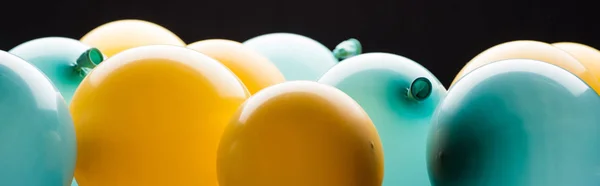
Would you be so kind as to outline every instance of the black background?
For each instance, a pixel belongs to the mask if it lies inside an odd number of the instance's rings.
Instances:
[[[426,0],[307,0],[297,1],[275,0],[188,0],[160,0],[144,1],[125,0],[17,1],[5,0],[0,6],[0,15],[2,22],[0,29],[0,49],[7,50],[23,42],[40,37],[60,36],[78,39],[93,28],[108,22],[120,19],[140,19],[150,21],[168,28],[188,43],[200,40],[214,38],[230,39],[242,42],[258,35],[275,32],[291,32],[307,36],[319,41],[331,49],[340,42],[352,36],[362,41],[364,52],[386,52],[398,54],[415,60],[427,68],[447,86],[465,63],[483,50],[506,41],[528,39],[549,42],[569,41],[578,42],[600,48],[600,6],[595,6],[592,0],[588,3],[573,1],[540,0],[532,1],[440,0],[436,1]]]

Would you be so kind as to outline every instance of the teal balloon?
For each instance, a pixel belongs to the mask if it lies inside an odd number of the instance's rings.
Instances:
[[[334,86],[347,94],[359,103],[369,115],[377,129],[383,145],[384,157],[384,175],[383,186],[430,186],[426,163],[426,151],[427,137],[430,130],[430,123],[436,107],[446,94],[446,90],[436,77],[425,68],[410,59],[397,55],[385,53],[367,53],[343,60],[324,75],[318,82]]]
[[[295,80],[306,80],[315,81],[319,79],[325,72],[338,63],[338,59],[334,55],[329,49],[320,43],[308,37],[290,33],[273,33],[256,37],[246,41],[243,44],[253,49],[269,59],[280,71],[288,81]]]
[[[40,69],[53,83],[69,104],[75,91],[85,76],[98,64],[104,59],[104,55],[97,49],[86,45],[77,40],[63,37],[47,37],[33,40],[23,43],[10,50],[9,52],[20,57]]]
[[[52,84],[39,70],[22,59],[0,50],[0,185],[21,186],[69,186],[72,181],[76,157],[76,141],[73,122],[65,101]]]
[[[511,59],[497,62],[483,66],[466,75],[452,87],[438,108],[430,143],[428,149],[428,162],[432,182],[436,186],[594,186],[600,185],[600,97],[584,82],[564,69],[544,62],[522,59]]]

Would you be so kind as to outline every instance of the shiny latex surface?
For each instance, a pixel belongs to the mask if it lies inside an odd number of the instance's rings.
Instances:
[[[259,36],[246,41],[243,44],[257,51],[274,63],[283,74],[288,81],[295,80],[309,80],[316,81],[328,70],[335,65],[338,61],[333,54],[332,51],[320,43],[308,37],[290,33],[273,33]]]
[[[233,73],[217,61],[193,50],[182,47],[162,45],[140,47],[128,50],[109,58],[92,71],[81,84],[74,97],[70,108],[75,124],[79,148],[75,176],[81,186],[125,186],[142,185],[146,186],[189,185],[217,186],[216,165],[216,154],[219,140],[225,127],[236,110],[249,95],[246,89]]]
[[[558,43],[551,44],[567,52],[573,56],[578,59],[578,61],[584,65],[590,72],[596,76],[598,82],[600,82],[600,52],[596,49],[586,45],[578,43],[568,42],[562,42]]]
[[[63,37],[47,37],[29,41],[19,45],[10,50],[9,52],[19,57],[32,64],[42,71],[52,82],[62,95],[67,102],[67,104],[70,103],[73,95],[78,86],[85,76],[85,73],[80,72],[87,67],[78,64],[78,59],[84,55],[90,54],[88,51],[92,48],[84,44],[77,40]],[[104,60],[102,55],[99,51],[96,53],[90,53],[95,56],[87,56],[89,61],[93,63],[91,66],[92,67]]]
[[[75,166],[76,152],[76,142],[73,124],[67,105],[50,81],[37,69],[23,60],[4,51],[0,51],[0,185],[15,186],[67,186],[71,183]]]
[[[308,81],[291,81],[269,87],[252,96],[238,111],[228,126],[219,146],[217,165],[220,186],[380,186],[383,174],[383,153],[379,137],[376,130],[368,116],[356,102],[342,92],[330,86]]]
[[[514,41],[501,44],[486,50],[478,55],[465,65],[455,78],[451,86],[466,74],[481,66],[501,60],[510,59],[529,59],[541,61],[556,65],[567,70],[576,75],[587,83],[596,91],[600,90],[600,82],[595,81],[597,78],[582,64],[574,57],[568,53],[547,43],[536,41],[523,40],[519,41]]]
[[[193,43],[187,46],[217,60],[223,64],[236,74],[244,84],[251,94],[253,94],[262,89],[275,84],[286,81],[283,75],[273,63],[268,59],[252,49],[238,42],[221,39],[210,39]]]
[[[436,106],[446,96],[446,91],[442,84],[426,69],[414,61],[398,55],[383,53],[367,53],[344,60],[327,72],[318,82],[332,85],[343,91],[359,103],[368,114],[377,128],[383,144],[385,156],[385,174],[383,186],[425,186],[430,185],[426,166],[426,158],[425,154],[427,137],[430,127],[430,121]],[[428,97],[420,101],[412,99],[407,95],[407,90],[413,81],[421,76],[431,80],[431,92]]]
[[[80,39],[83,43],[97,48],[108,57],[110,57],[122,51],[136,47],[150,45],[166,45],[185,46],[186,44],[176,35],[162,26],[147,21],[131,19],[126,19],[107,23],[92,30],[85,35]]]
[[[428,149],[428,161],[432,184],[438,186],[531,186],[535,185],[554,186],[594,186],[600,184],[600,178],[597,173],[600,166],[600,114],[600,97],[582,81],[572,74],[559,67],[544,62],[521,59],[513,59],[498,62],[476,69],[457,82],[448,92],[447,96],[438,107],[431,138],[431,143]]]

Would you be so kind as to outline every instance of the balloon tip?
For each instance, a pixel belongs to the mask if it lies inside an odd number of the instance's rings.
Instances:
[[[337,45],[333,52],[334,56],[338,59],[341,60],[349,58],[358,55],[362,53],[362,46],[360,42],[356,39],[355,38],[351,38],[349,39],[344,41]]]
[[[418,101],[422,101],[426,99],[431,95],[432,89],[432,84],[430,80],[424,77],[421,77],[417,78],[413,81],[408,89],[408,97],[414,100]]]
[[[88,72],[99,64],[104,60],[104,56],[99,49],[95,48],[90,48],[80,55],[80,56],[77,60],[76,65],[78,70],[84,74],[81,75],[86,75]]]

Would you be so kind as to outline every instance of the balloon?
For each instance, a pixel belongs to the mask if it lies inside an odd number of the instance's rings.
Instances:
[[[125,186],[142,185],[146,186],[189,185],[217,186],[216,159],[218,143],[225,127],[236,110],[249,95],[246,89],[233,73],[216,60],[190,49],[182,47],[163,45],[153,45],[134,48],[115,55],[99,65],[82,82],[74,96],[70,107],[74,122],[79,146],[75,176],[81,186]]]
[[[286,81],[284,77],[274,64],[257,52],[242,44],[234,41],[219,39],[210,39],[191,43],[188,47],[211,57],[221,62],[237,75],[248,89],[251,94],[253,94],[266,87]]]
[[[596,91],[600,91],[600,82],[594,81],[598,79],[575,58],[566,52],[546,43],[535,41],[521,40],[523,41],[514,41],[501,44],[493,47],[481,53],[470,61],[459,73],[454,80],[451,86],[466,74],[477,68],[493,62],[508,59],[531,59],[545,62],[556,65],[569,71],[585,81],[590,86]]]
[[[71,184],[71,186],[79,186],[75,179],[74,178]]]
[[[35,66],[43,72],[52,82],[60,92],[67,102],[70,103],[73,95],[79,84],[91,69],[104,60],[104,56],[98,49],[90,47],[76,40],[62,37],[46,37],[32,40],[19,45],[9,51],[11,53],[22,58]]]
[[[283,74],[288,81],[295,80],[311,80],[316,81],[319,77],[336,64],[338,60],[331,51],[320,43],[308,37],[290,33],[272,33],[253,38],[244,42],[243,44],[254,49],[272,61]],[[360,51],[360,44],[352,45],[350,41],[343,46],[349,47],[350,52],[343,52],[338,50],[337,54],[341,57],[347,57],[351,55],[350,53]]]
[[[423,186],[430,185],[426,165],[426,158],[425,154],[427,138],[430,127],[430,121],[437,105],[446,96],[446,90],[436,77],[418,63],[401,56],[385,53],[368,53],[344,60],[330,70],[321,78],[318,82],[334,86],[347,94],[359,103],[369,115],[377,128],[383,144],[385,156],[385,176],[383,186],[395,186],[406,185]]]
[[[583,64],[594,76],[598,78],[597,81],[600,81],[600,51],[596,50],[596,49],[586,45],[578,43],[566,42],[562,42],[558,43],[551,44],[569,53],[573,56],[578,59],[579,62]]]
[[[600,114],[600,97],[580,79],[562,68],[543,62],[526,59],[512,59],[496,62],[479,68],[466,75],[450,89],[447,96],[440,104],[433,122],[434,128],[428,150],[429,167],[432,184],[438,186],[530,186],[534,185],[555,186],[592,186],[600,183],[597,173],[600,162]]]
[[[376,130],[368,116],[356,102],[342,92],[330,86],[308,81],[292,81],[271,86],[251,96],[233,117],[224,134],[218,150],[217,167],[220,186],[380,186],[383,175],[383,153],[379,137]]]
[[[185,46],[186,44],[176,35],[162,26],[147,21],[131,19],[126,19],[107,23],[92,30],[80,39],[83,43],[97,48],[108,57],[110,57],[122,51],[136,47],[150,45],[166,45]]]
[[[71,182],[75,166],[76,152],[76,140],[71,117],[68,110],[67,104],[49,80],[36,68],[22,59],[0,50],[0,185],[29,186],[68,186]]]

